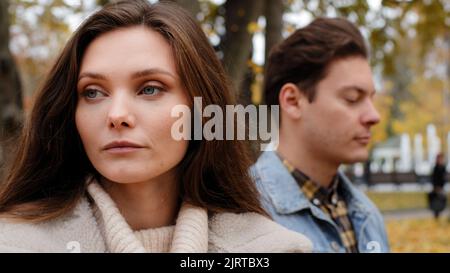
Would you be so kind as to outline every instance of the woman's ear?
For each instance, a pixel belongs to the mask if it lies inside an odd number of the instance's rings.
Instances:
[[[305,94],[293,83],[285,83],[281,88],[279,95],[279,102],[280,108],[283,113],[283,115],[287,116],[292,119],[300,119],[302,114],[302,106],[304,102],[306,102],[307,98]]]

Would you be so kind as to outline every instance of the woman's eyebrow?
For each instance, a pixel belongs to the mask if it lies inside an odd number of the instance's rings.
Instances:
[[[158,74],[162,74],[167,75],[175,79],[176,79],[176,76],[171,73],[170,72],[163,69],[157,68],[149,68],[151,69],[147,69],[139,71],[133,73],[131,77],[134,79],[135,78],[144,77],[150,75]]]
[[[131,78],[133,79],[143,77],[150,75],[161,74],[167,75],[177,80],[176,76],[171,73],[170,72],[163,69],[157,68],[151,68],[132,73]],[[106,76],[99,73],[91,72],[84,72],[79,75],[78,81],[85,77],[91,78],[95,79],[106,80]]]
[[[78,80],[79,82],[82,78],[87,77],[97,79],[106,80],[106,77],[103,75],[98,73],[88,72],[84,72],[79,75]]]

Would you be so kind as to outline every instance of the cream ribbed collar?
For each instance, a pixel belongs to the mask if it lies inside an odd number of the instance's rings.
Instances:
[[[109,195],[96,180],[92,178],[88,185],[87,189],[98,208],[100,221],[99,225],[105,239],[109,252],[144,253],[146,251],[142,243],[136,236],[131,228],[121,214],[116,205]],[[208,252],[208,217],[206,209],[194,206],[184,202],[181,207],[177,217],[175,229],[171,246],[170,252],[174,253],[187,252]]]
[[[169,252],[171,247],[175,225],[167,226],[142,230],[134,231],[133,233],[139,240],[143,245],[147,252],[154,253],[164,252],[165,253]]]

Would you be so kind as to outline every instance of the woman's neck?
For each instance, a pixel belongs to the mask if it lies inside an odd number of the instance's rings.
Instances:
[[[178,182],[174,175],[163,175],[155,179],[149,181],[134,183],[121,183],[113,182],[103,177],[101,183],[104,187],[105,191],[109,194],[116,204],[124,218],[133,230],[140,230],[168,226],[174,224],[179,210],[180,202],[178,194]]]

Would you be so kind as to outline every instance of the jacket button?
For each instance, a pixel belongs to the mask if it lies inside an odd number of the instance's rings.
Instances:
[[[331,243],[331,247],[335,252],[339,252],[340,251],[340,247],[338,243],[336,241],[332,241]]]

